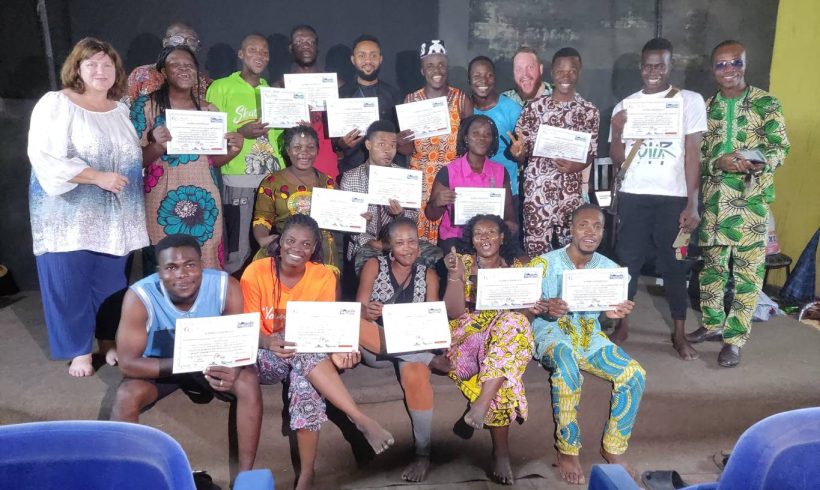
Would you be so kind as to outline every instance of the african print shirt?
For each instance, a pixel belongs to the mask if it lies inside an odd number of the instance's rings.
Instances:
[[[702,194],[705,207],[702,219],[699,241],[702,246],[726,245],[739,246],[765,246],[769,205],[775,199],[774,170],[782,164],[790,146],[786,135],[784,118],[780,102],[764,90],[749,86],[741,97],[728,99],[717,93],[707,101],[707,131],[704,136],[702,147]],[[757,177],[720,171],[714,164],[720,156],[741,149],[760,150],[766,157],[767,161],[762,174]]]

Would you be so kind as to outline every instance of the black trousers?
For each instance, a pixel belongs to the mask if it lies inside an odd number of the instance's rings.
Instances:
[[[616,249],[620,263],[629,269],[630,279],[628,294],[630,301],[634,298],[641,269],[648,260],[655,256],[656,261],[655,268],[662,277],[667,300],[673,320],[686,320],[687,296],[686,282],[690,264],[686,261],[677,260],[672,246],[679,231],[679,216],[686,206],[687,198],[683,197],[621,193],[619,205],[620,222],[618,228],[618,239]]]

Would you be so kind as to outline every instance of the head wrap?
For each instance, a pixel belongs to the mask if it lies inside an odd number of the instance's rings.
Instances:
[[[444,45],[441,40],[433,40],[421,44],[420,51],[420,58],[423,58],[429,55],[435,54],[446,55],[446,50]]]

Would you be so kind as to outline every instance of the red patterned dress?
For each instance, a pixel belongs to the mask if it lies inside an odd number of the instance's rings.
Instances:
[[[414,151],[411,157],[409,168],[423,171],[424,178],[422,185],[422,203],[418,219],[418,232],[420,238],[436,245],[438,237],[438,228],[440,220],[432,221],[426,218],[424,211],[431,194],[436,175],[441,168],[456,158],[456,138],[460,125],[460,109],[466,96],[461,90],[453,87],[448,87],[447,100],[451,123],[451,131],[449,136],[445,136],[419,139],[414,141]],[[427,99],[423,88],[409,94],[405,98],[405,103],[421,101]]]

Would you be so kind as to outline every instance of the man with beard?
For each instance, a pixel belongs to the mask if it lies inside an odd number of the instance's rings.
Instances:
[[[549,83],[542,81],[543,69],[543,64],[541,63],[537,53],[533,48],[526,46],[520,46],[513,55],[513,73],[515,88],[503,92],[502,95],[508,97],[517,103],[522,106],[528,102],[544,95],[550,95],[554,89]]]
[[[703,131],[707,129],[705,107],[702,96],[694,92],[672,87],[669,82],[672,58],[672,44],[664,38],[656,38],[647,42],[642,49],[640,69],[643,89],[631,95],[627,99],[657,99],[669,97],[683,102],[683,134],[676,138],[660,139],[644,139],[637,150],[632,150],[636,140],[621,138],[628,114],[621,101],[612,111],[610,156],[616,169],[625,164],[628,155],[632,155],[632,162],[627,168],[619,194],[619,216],[617,254],[623,265],[629,268],[630,278],[628,298],[634,298],[641,269],[648,259],[655,257],[656,269],[661,275],[674,326],[672,338],[673,346],[683,360],[693,360],[699,357],[685,337],[685,325],[688,302],[686,284],[689,265],[686,261],[677,260],[673,244],[681,230],[691,234],[699,225],[698,201],[700,181],[700,149]],[[622,319],[610,337],[614,343],[620,345],[628,338],[628,316]]]
[[[560,246],[567,245],[569,238],[569,220],[571,212],[582,204],[583,170],[590,166],[597,153],[597,141],[600,117],[598,109],[579,95],[576,91],[582,67],[581,56],[575,48],[565,47],[556,52],[552,60],[551,75],[555,84],[551,95],[539,97],[524,106],[516,127],[516,137],[508,133],[512,140],[510,152],[523,166],[523,204],[524,244],[525,252],[532,257],[551,251],[556,243]],[[591,143],[583,162],[532,155],[540,125],[547,125],[591,134]]]
[[[125,102],[129,105],[141,95],[148,95],[160,88],[166,78],[157,70],[154,63],[146,65],[138,66],[132,71],[127,80],[127,90]],[[162,42],[163,47],[184,45],[196,54],[201,45],[198,35],[192,27],[182,22],[175,22],[168,26]],[[198,72],[198,86],[194,89],[200,101],[204,101],[207,89],[212,81],[205,73]]]
[[[240,270],[251,253],[250,232],[255,195],[259,183],[265,175],[284,168],[284,162],[281,156],[281,140],[282,130],[269,128],[260,121],[257,111],[257,101],[259,97],[259,87],[269,86],[261,76],[269,63],[269,53],[267,40],[259,34],[252,34],[245,37],[238,52],[238,57],[241,63],[241,70],[221,79],[214,81],[207,93],[207,101],[228,114],[227,128],[229,132],[239,132],[244,138],[244,144],[239,154],[221,168],[223,180],[222,198],[226,231],[224,269],[231,274]]]
[[[401,95],[397,89],[379,79],[380,67],[383,61],[380,42],[376,37],[366,34],[357,38],[353,44],[351,60],[357,75],[356,84],[347,84],[340,88],[340,98],[358,98],[373,97],[378,98],[380,120],[387,120],[397,123],[395,112],[395,105],[401,102]],[[359,130],[355,129],[343,137],[337,140],[337,144],[344,154],[340,164],[340,171],[345,172],[358,166],[367,160],[367,154],[363,144],[364,136]]]
[[[304,73],[322,73],[324,68],[317,64],[318,52],[318,36],[314,27],[307,25],[298,25],[292,29],[290,37],[289,51],[292,57],[291,67],[289,73],[295,74]],[[335,179],[339,176],[339,171],[338,159],[334,151],[332,142],[327,136],[325,116],[324,111],[310,109],[310,124],[316,132],[319,138],[319,151],[313,166],[317,170]],[[280,80],[276,85],[284,87],[284,81]]]

